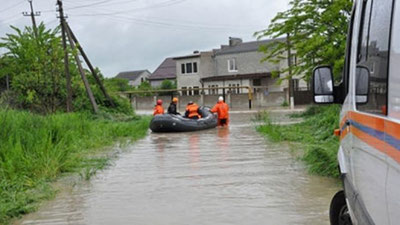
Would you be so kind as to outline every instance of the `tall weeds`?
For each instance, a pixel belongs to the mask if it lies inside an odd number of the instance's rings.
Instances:
[[[51,196],[53,192],[48,184],[62,173],[69,172],[85,171],[90,175],[97,169],[105,166],[107,161],[106,157],[90,157],[96,150],[104,146],[109,146],[122,137],[126,140],[135,140],[146,135],[149,122],[149,118],[133,118],[129,121],[121,122],[109,119],[99,119],[88,113],[57,114],[46,116],[37,115],[27,112],[0,109],[0,224],[6,223],[9,219],[33,210],[39,200]]]
[[[304,122],[292,125],[273,125],[268,117],[264,118],[265,125],[258,127],[258,131],[268,136],[270,140],[275,142],[286,141],[299,143],[304,151],[302,158],[308,166],[310,172],[324,176],[337,177],[339,176],[336,157],[339,144],[338,138],[333,135],[333,130],[339,127],[339,118],[340,106],[336,105],[330,106],[313,106],[308,108],[304,113],[295,115],[293,117],[300,117],[304,118]]]

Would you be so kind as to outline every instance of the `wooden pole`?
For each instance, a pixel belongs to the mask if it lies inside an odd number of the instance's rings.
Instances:
[[[9,75],[6,75],[6,89],[8,92],[10,87],[9,80]]]
[[[74,55],[79,71],[86,90],[88,96],[92,106],[94,113],[98,113],[99,110],[92,91],[91,89],[88,81],[79,58],[78,54],[76,54]],[[72,50],[75,50],[76,47],[73,40],[72,39],[69,29],[66,29],[66,31],[70,45],[71,45]],[[65,27],[68,27],[66,26],[68,25],[64,24]]]
[[[287,43],[288,59],[288,64],[289,82],[288,86],[289,90],[289,100],[290,108],[293,109],[294,107],[294,91],[292,75],[292,57],[291,50],[290,35],[291,34],[287,33]]]
[[[91,72],[100,88],[103,94],[112,107],[115,107],[115,105],[111,98],[108,94],[102,82],[96,72],[89,59],[83,49],[79,43],[79,42],[69,25],[70,24],[66,23],[66,29],[67,29],[76,45],[85,61]]]
[[[69,68],[68,54],[66,41],[66,37],[65,32],[66,32],[65,25],[65,19],[61,0],[57,0],[57,3],[59,8],[59,12],[60,22],[62,34],[62,38],[64,53],[64,67],[66,79],[67,98],[66,102],[67,112],[71,112],[73,110],[72,101],[72,97],[71,78]]]

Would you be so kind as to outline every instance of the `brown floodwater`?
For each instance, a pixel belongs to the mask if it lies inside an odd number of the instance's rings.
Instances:
[[[339,188],[338,181],[331,179],[309,175],[301,161],[296,160],[286,144],[271,143],[255,131],[255,126],[251,123],[252,114],[233,114],[230,129],[221,128],[191,133],[161,134],[150,133],[147,137],[123,149],[110,167],[100,172],[89,182],[82,181],[59,193],[55,199],[47,203],[37,212],[27,216],[16,224],[74,224],[110,225],[127,224],[150,225],[172,225],[203,224],[218,225],[227,224],[250,225],[269,224],[273,225],[290,224],[319,225],[328,224],[328,210],[331,197]]]

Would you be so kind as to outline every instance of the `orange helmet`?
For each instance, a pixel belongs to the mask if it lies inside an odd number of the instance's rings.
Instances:
[[[178,98],[174,97],[172,100],[172,102],[177,103],[178,102]]]
[[[156,105],[162,105],[162,103],[163,103],[161,99],[158,99],[156,103],[158,104]]]

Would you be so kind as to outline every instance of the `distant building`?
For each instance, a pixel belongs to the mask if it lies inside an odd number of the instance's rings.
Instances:
[[[175,82],[176,80],[176,64],[173,58],[166,58],[159,66],[148,78],[149,81],[152,87],[159,87],[164,80],[169,80]]]
[[[210,51],[200,52],[196,51],[192,54],[185,56],[175,57],[177,72],[177,82],[178,88],[188,90],[181,93],[184,95],[195,95],[199,93],[191,90],[199,87],[210,88],[205,94],[221,94],[222,90],[216,89],[222,87],[227,87],[226,92],[237,94],[244,93],[248,93],[248,89],[237,87],[244,86],[252,88],[254,92],[261,91],[266,93],[273,92],[284,92],[284,89],[288,87],[287,82],[277,83],[277,78],[272,78],[272,73],[287,68],[287,59],[282,59],[279,63],[275,64],[268,62],[261,62],[266,55],[259,51],[260,46],[273,42],[279,42],[287,40],[283,38],[248,42],[244,42],[239,38],[229,38],[229,45],[222,45],[220,49],[215,49]],[[294,82],[298,86],[306,86],[306,82]]]
[[[202,81],[206,87],[232,87],[231,92],[236,93],[247,93],[248,89],[242,89],[234,88],[239,86],[260,87],[265,87],[271,92],[278,92],[283,91],[283,87],[276,84],[276,79],[271,77],[272,71],[279,71],[279,65],[266,62],[262,63],[261,60],[265,57],[264,53],[259,51],[260,46],[271,42],[272,41],[281,41],[280,39],[274,40],[268,40],[248,42],[244,42],[239,38],[229,38],[229,45],[225,45],[221,46],[221,49],[216,50],[214,56],[215,68],[215,74],[212,76],[202,78]]]
[[[147,80],[151,74],[148,70],[140,70],[136,71],[132,71],[120,72],[115,78],[123,79],[128,80],[129,85],[132,86],[137,86],[146,81],[148,81]]]
[[[185,56],[175,57],[174,59],[176,63],[177,73],[177,83],[178,89],[183,89],[188,91],[182,91],[183,95],[198,95],[200,91],[192,89],[203,87],[201,79],[205,77],[214,76],[214,70],[213,51],[206,52],[202,52],[196,51],[193,54]]]

